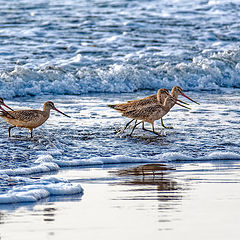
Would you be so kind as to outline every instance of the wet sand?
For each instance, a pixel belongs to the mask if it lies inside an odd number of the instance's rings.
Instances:
[[[218,239],[238,239],[240,231],[238,227],[240,218],[239,214],[240,190],[240,166],[239,161],[227,161],[176,163],[170,165],[162,164],[143,164],[111,165],[103,167],[64,169],[54,174],[58,177],[63,177],[82,184],[85,194],[62,197],[53,197],[40,201],[35,204],[0,205],[0,226],[1,240],[30,239],[115,239]]]

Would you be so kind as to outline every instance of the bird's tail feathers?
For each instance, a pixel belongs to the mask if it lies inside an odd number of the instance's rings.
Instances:
[[[117,104],[108,104],[107,106],[114,109],[116,105]]]

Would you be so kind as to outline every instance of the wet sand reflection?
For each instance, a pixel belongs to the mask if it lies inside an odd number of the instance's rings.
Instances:
[[[129,185],[136,186],[133,188],[128,188],[125,190],[129,192],[131,191],[144,192],[142,191],[148,192],[152,191],[153,195],[156,195],[156,191],[159,192],[166,192],[163,194],[159,195],[159,200],[166,199],[168,194],[170,199],[172,199],[171,194],[182,189],[179,184],[168,175],[176,170],[174,167],[163,164],[146,164],[144,165],[140,165],[136,167],[127,168],[118,170],[109,171],[110,174],[119,176],[119,180],[116,184],[125,185]]]
[[[113,175],[118,176],[119,180],[114,185],[123,186],[118,190],[119,194],[117,198],[113,199],[117,203],[115,203],[114,207],[119,207],[123,206],[122,201],[139,201],[139,204],[134,204],[133,206],[137,207],[137,210],[141,210],[149,212],[155,212],[159,223],[158,231],[167,230],[171,230],[171,222],[176,221],[173,217],[174,216],[173,212],[178,213],[180,210],[179,206],[183,203],[182,202],[184,188],[182,183],[176,181],[173,174],[176,170],[174,167],[163,164],[147,164],[134,167],[109,171],[109,173]]]

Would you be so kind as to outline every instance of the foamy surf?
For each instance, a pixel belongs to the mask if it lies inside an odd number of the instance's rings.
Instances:
[[[168,153],[162,154],[149,158],[142,158],[120,155],[108,157],[96,157],[85,160],[62,161],[56,160],[50,155],[41,155],[35,162],[40,164],[37,166],[13,170],[11,169],[0,170],[0,177],[3,186],[16,185],[0,195],[0,204],[5,204],[25,202],[35,202],[41,199],[56,195],[65,195],[80,194],[84,192],[80,184],[71,183],[67,180],[54,177],[43,177],[35,179],[27,176],[38,173],[49,173],[52,171],[56,171],[62,168],[71,167],[92,167],[102,165],[102,166],[110,164],[121,165],[121,164],[154,163],[166,163],[174,165],[177,162],[187,162],[191,163],[198,162],[226,160],[240,160],[240,154],[229,152],[213,152],[208,155],[199,157],[193,157],[178,153]]]
[[[50,94],[59,95],[65,94],[70,95],[77,95],[85,93],[115,93],[132,92],[149,89],[156,90],[161,87],[170,88],[176,85],[180,86],[184,89],[193,91],[210,90],[222,90],[225,88],[240,87],[239,73],[240,71],[239,58],[239,49],[234,49],[226,51],[210,54],[203,53],[202,56],[194,57],[191,62],[180,62],[174,64],[170,62],[156,63],[152,62],[153,66],[148,66],[144,65],[144,59],[137,63],[142,67],[128,63],[116,64],[112,64],[105,67],[100,66],[95,69],[88,66],[76,68],[75,66],[68,66],[72,71],[65,70],[66,66],[60,66],[54,69],[45,68],[41,69],[36,68],[32,69],[24,67],[16,67],[13,71],[9,72],[5,70],[1,70],[0,75],[0,95],[7,99],[18,97],[44,95]]]
[[[53,177],[43,177],[38,179],[34,179],[23,177],[7,178],[5,175],[4,180],[6,182],[12,182],[16,184],[23,185],[25,186],[15,186],[10,190],[3,194],[0,194],[0,204],[7,204],[25,202],[35,202],[41,199],[56,195],[65,195],[82,194],[83,190],[80,184],[71,183],[65,180],[59,178]]]
[[[213,152],[205,156],[195,157],[186,155],[179,153],[169,152],[171,153],[158,154],[154,156],[150,157],[133,157],[121,155],[117,155],[109,157],[95,157],[87,159],[71,160],[67,160],[67,161],[55,159],[49,154],[40,156],[34,163],[40,163],[35,166],[27,168],[10,169],[6,169],[0,170],[0,176],[15,176],[30,175],[40,173],[48,173],[60,170],[60,169],[68,167],[89,167],[101,165],[103,166],[109,164],[123,164],[146,163],[168,163],[181,162],[189,161],[187,162],[206,161],[229,160],[240,160],[240,154],[229,152]]]
[[[53,111],[46,123],[34,130],[34,137],[30,139],[27,129],[13,128],[12,137],[8,138],[8,123],[0,121],[0,210],[1,239],[65,239],[72,236],[96,239],[103,235],[105,239],[123,239],[127,237],[141,240],[145,235],[152,239],[185,239],[187,231],[189,239],[238,239],[240,182],[239,175],[240,136],[239,119],[240,93],[239,0],[217,0],[203,1],[167,0],[137,1],[133,0],[89,1],[62,0],[58,1],[13,1],[2,1],[0,16],[1,27],[0,32],[0,95],[12,109],[42,109],[43,103],[50,100],[61,110],[71,116],[69,120]],[[108,108],[107,105],[142,98],[156,93],[159,88],[171,89],[175,85],[182,87],[185,93],[202,105],[189,104],[190,111],[175,106],[164,118],[164,124],[175,128],[163,130],[159,121],[155,123],[155,130],[163,134],[159,136],[143,131],[139,125],[130,138],[131,129],[127,129],[121,136],[117,135],[128,121],[120,113]],[[153,171],[160,168],[159,173]],[[146,123],[146,128],[152,127]]]

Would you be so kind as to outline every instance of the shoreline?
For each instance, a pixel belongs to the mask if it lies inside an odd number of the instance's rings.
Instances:
[[[90,240],[100,236],[110,240],[113,235],[119,240],[128,237],[134,237],[141,240],[149,236],[155,240],[161,237],[165,239],[182,238],[188,230],[188,236],[197,239],[212,237],[212,239],[224,239],[227,235],[228,231],[232,230],[232,236],[227,239],[233,239],[239,233],[236,229],[239,217],[236,212],[240,196],[240,187],[240,177],[238,173],[240,169],[239,161],[229,162],[227,160],[219,163],[196,163],[182,164],[176,163],[174,167],[169,168],[168,165],[157,165],[158,168],[164,168],[160,174],[151,174],[152,168],[144,167],[149,173],[142,175],[141,171],[136,173],[143,166],[148,166],[143,164],[131,164],[131,166],[120,166],[67,169],[61,169],[55,177],[66,178],[71,182],[80,183],[84,190],[84,195],[61,196],[52,197],[33,204],[20,204],[19,207],[11,210],[1,209],[1,240],[11,240],[23,235],[28,239],[32,238],[39,239],[48,237],[52,239],[62,239],[68,235],[72,237],[80,236]],[[224,216],[228,221],[235,219],[229,226],[219,216]],[[209,231],[203,232],[206,227]],[[223,212],[217,212],[221,208]]]

